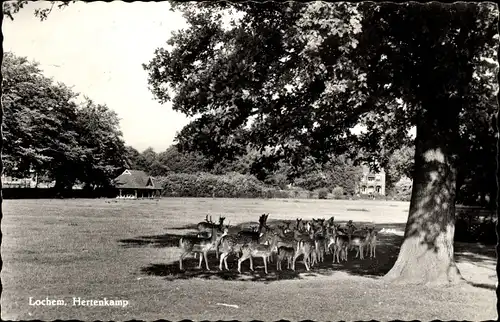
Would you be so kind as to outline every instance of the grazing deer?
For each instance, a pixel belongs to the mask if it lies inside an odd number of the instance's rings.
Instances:
[[[220,261],[219,268],[222,272],[222,265],[224,261],[226,270],[229,270],[227,263],[227,258],[230,254],[234,253],[239,254],[241,251],[243,246],[247,244],[256,243],[258,244],[260,239],[263,235],[267,229],[266,225],[269,214],[262,214],[259,219],[259,227],[257,232],[249,231],[240,231],[235,234],[227,234],[219,240],[219,242],[216,247],[222,247],[222,251],[219,259]]]
[[[294,254],[294,249],[295,248],[291,247],[282,246],[278,248],[277,255],[277,263],[276,263],[278,271],[282,270],[281,264],[284,259],[287,259],[287,269],[291,269],[291,262],[293,258]]]
[[[183,270],[183,260],[187,255],[192,253],[196,253],[200,254],[200,258],[199,262],[198,269],[201,269],[203,258],[205,261],[207,270],[210,270],[208,263],[207,255],[208,251],[212,249],[216,245],[218,241],[217,234],[215,228],[216,227],[212,227],[212,233],[209,238],[194,236],[187,236],[181,237],[179,242],[179,246],[183,252],[181,254],[179,260],[179,264],[180,270]]]
[[[252,243],[246,244],[241,247],[242,256],[238,259],[238,271],[241,275],[241,264],[248,259],[250,260],[250,267],[251,271],[254,271],[253,266],[253,257],[261,257],[264,263],[265,273],[268,274],[267,266],[267,262],[273,253],[276,246],[278,239],[278,235],[274,232],[269,231],[265,234],[270,234],[272,235],[270,244]]]

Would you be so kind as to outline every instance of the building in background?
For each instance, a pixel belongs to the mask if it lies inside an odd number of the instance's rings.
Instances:
[[[127,169],[119,176],[114,180],[114,184],[117,194],[117,198],[126,198],[124,199],[133,198],[135,199],[147,197],[145,198],[160,197],[162,188],[156,185],[155,180],[144,171],[136,170],[131,170]]]
[[[374,173],[370,172],[368,166],[363,165],[363,174],[360,182],[357,187],[357,193],[364,195],[381,195],[385,196],[386,191],[385,190],[385,173],[383,169],[378,173]]]

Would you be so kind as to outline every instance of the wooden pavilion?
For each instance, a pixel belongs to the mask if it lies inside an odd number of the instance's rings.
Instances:
[[[150,198],[157,197],[161,196],[161,187],[156,186],[153,177],[149,176],[146,172],[139,170],[129,170],[127,169],[119,176],[114,180],[114,185],[117,190],[117,198],[125,198],[129,197],[140,198]]]

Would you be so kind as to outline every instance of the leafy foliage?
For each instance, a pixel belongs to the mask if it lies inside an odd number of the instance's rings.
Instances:
[[[334,197],[334,199],[339,199],[343,198],[344,193],[344,189],[342,187],[338,186],[337,186],[333,189],[332,193]]]
[[[54,84],[52,80],[44,76],[36,63],[30,62],[25,57],[18,57],[11,53],[5,53],[2,68],[3,77],[4,135],[5,140],[3,148],[6,174],[18,176],[28,176],[32,170],[39,175],[45,175],[54,180],[58,189],[66,189],[72,187],[77,181],[85,184],[89,187],[107,186],[115,174],[123,168],[124,145],[119,128],[119,121],[116,114],[104,105],[97,105],[87,98],[83,104],[78,104],[74,99],[78,96],[62,83]]]

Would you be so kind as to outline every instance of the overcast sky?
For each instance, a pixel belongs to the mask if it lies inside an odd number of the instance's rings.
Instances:
[[[54,8],[48,19],[42,22],[34,16],[34,9],[49,5],[42,3],[31,3],[14,16],[14,22],[4,18],[3,28],[4,38],[4,50],[38,61],[45,75],[73,87],[75,91],[87,95],[97,103],[105,104],[119,114],[125,142],[141,151],[151,146],[158,152],[165,150],[173,141],[176,131],[180,130],[188,121],[183,114],[172,111],[169,105],[161,105],[155,101],[147,88],[147,75],[140,64],[146,63],[152,58],[155,49],[164,45],[172,30],[185,26],[184,21],[180,14],[169,11],[169,2],[131,3],[116,1],[111,3],[98,2],[90,3],[77,2],[63,9]]]

